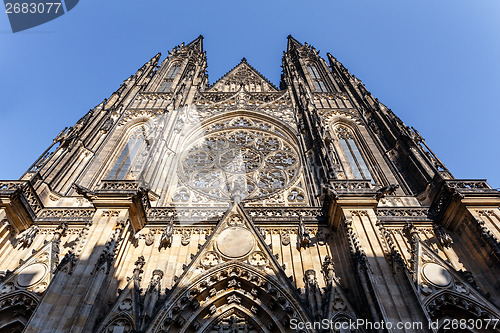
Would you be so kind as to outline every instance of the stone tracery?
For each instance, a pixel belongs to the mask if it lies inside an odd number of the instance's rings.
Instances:
[[[282,132],[270,132],[271,125],[262,126],[266,123],[254,121],[245,117],[239,117],[230,122],[213,124],[203,132],[204,137],[193,142],[182,156],[178,171],[181,181],[188,187],[207,196],[217,199],[228,199],[238,195],[241,199],[262,198],[279,192],[287,188],[296,181],[300,168],[300,163],[297,151]],[[186,197],[185,191],[179,191],[174,195],[174,200],[181,201]]]

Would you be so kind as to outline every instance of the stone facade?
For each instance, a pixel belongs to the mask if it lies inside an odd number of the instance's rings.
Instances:
[[[363,84],[329,53],[325,61],[314,48],[289,36],[280,87],[276,87],[244,60],[211,86],[208,82],[202,36],[190,43],[175,47],[161,63],[159,53],[125,81],[118,90],[54,139],[52,144],[19,180],[0,182],[0,332],[15,332],[430,332],[447,331],[446,320],[467,320],[467,332],[493,332],[500,313],[500,194],[483,180],[456,180],[416,131],[404,123],[366,90]],[[338,330],[309,325],[326,320],[336,326],[362,319],[372,324]],[[382,329],[373,323],[391,323]]]

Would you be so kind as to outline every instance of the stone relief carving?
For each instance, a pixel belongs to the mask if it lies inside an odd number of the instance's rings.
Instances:
[[[21,248],[26,248],[30,246],[33,242],[40,229],[39,229],[38,225],[33,225],[27,230],[23,233],[21,235],[19,239],[18,238],[18,243]]]
[[[210,251],[205,255],[201,261],[201,265],[202,263],[203,267],[208,268],[212,267],[218,264],[220,259],[219,260],[219,255],[215,252],[214,251]]]
[[[155,241],[155,237],[154,233],[150,230],[149,232],[144,235],[145,243],[147,246],[151,246],[154,242]]]
[[[190,242],[190,234],[186,232],[187,233],[183,233],[181,237],[181,243],[183,246],[187,246]]]

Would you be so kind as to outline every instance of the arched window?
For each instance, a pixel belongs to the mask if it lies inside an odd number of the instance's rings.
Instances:
[[[314,64],[310,64],[306,66],[312,79],[314,83],[316,91],[320,92],[324,92],[328,91],[323,80],[317,68]]]
[[[336,128],[336,132],[342,149],[353,175],[355,179],[363,179],[374,181],[373,177],[354,139],[354,137],[351,131],[344,127],[340,126]]]
[[[141,171],[149,151],[149,143],[146,138],[146,129],[142,126],[133,130],[126,145],[125,146],[108,175],[107,180],[124,180],[137,179]]]
[[[176,63],[171,66],[168,71],[164,81],[161,86],[159,91],[162,92],[168,92],[180,68],[180,64]]]

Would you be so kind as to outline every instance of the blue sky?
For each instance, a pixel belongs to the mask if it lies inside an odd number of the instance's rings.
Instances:
[[[487,178],[492,187],[500,188],[499,162],[500,28],[500,1],[447,1],[443,0],[397,1],[184,1],[82,0],[72,11],[51,22],[23,32],[12,34],[5,12],[0,15],[0,179],[17,179],[45,149],[64,127],[71,126],[88,111],[117,89],[121,83],[157,52],[166,56],[168,50],[184,41],[188,43],[200,34],[204,35],[208,61],[209,81],[213,82],[244,58],[275,84],[279,83],[281,58],[286,46],[286,35],[291,34],[301,42],[307,41],[321,51],[322,56],[329,52],[339,59],[350,71],[363,81],[372,94],[389,107],[408,125],[415,127],[456,178]]]

